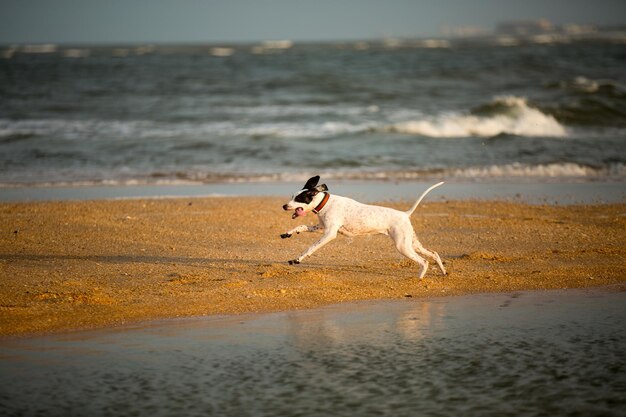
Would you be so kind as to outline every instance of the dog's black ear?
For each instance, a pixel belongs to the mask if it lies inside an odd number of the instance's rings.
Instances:
[[[311,189],[315,188],[319,181],[320,177],[318,176],[314,176],[307,181],[303,188],[304,189]]]
[[[315,187],[315,189],[319,192],[329,191],[328,190],[328,188],[326,184],[322,184]]]

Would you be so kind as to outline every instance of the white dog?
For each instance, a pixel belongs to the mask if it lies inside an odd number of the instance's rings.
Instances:
[[[312,254],[336,237],[338,232],[347,236],[355,236],[373,234],[384,234],[391,237],[399,253],[420,264],[419,279],[423,278],[428,268],[428,262],[418,254],[423,255],[434,260],[444,275],[446,271],[438,254],[424,248],[418,240],[410,221],[410,216],[427,193],[433,189],[443,184],[443,182],[433,185],[425,191],[408,211],[404,212],[385,207],[363,204],[352,199],[336,195],[329,195],[326,184],[318,185],[320,177],[316,176],[309,179],[302,190],[296,193],[288,203],[283,206],[284,211],[294,210],[293,219],[305,215],[311,211],[319,216],[319,224],[311,227],[301,225],[281,235],[281,238],[290,238],[294,233],[309,232],[324,229],[324,233],[320,240],[307,249],[299,258],[289,261],[289,264],[298,264],[304,259]]]

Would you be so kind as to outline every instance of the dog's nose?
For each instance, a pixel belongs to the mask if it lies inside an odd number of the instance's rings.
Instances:
[[[283,210],[287,211],[288,209],[289,211],[288,205],[286,204],[284,205],[283,206]]]

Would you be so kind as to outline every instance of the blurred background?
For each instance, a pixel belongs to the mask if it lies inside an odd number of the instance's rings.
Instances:
[[[25,1],[0,2],[0,187],[55,185],[203,184],[210,183],[301,181],[313,173],[336,179],[379,180],[427,180],[443,178],[457,181],[624,182],[626,177],[626,3],[622,1],[373,1],[161,1]]]

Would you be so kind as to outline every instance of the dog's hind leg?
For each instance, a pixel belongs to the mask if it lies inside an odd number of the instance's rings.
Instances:
[[[413,241],[413,247],[415,251],[425,256],[435,260],[443,275],[446,275],[446,271],[444,267],[440,257],[437,252],[431,251],[424,248],[415,235],[414,234]]]
[[[425,275],[429,265],[427,261],[417,254],[412,245],[412,241],[411,236],[401,232],[395,231],[390,231],[390,237],[394,240],[396,248],[401,254],[419,264],[420,266],[420,270],[418,276],[419,279],[422,279]]]

